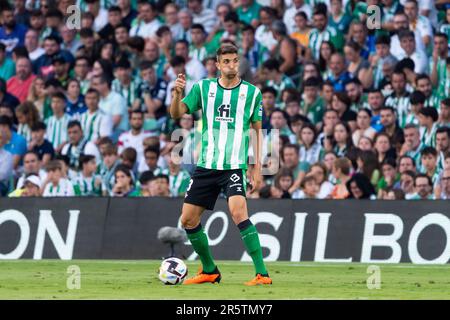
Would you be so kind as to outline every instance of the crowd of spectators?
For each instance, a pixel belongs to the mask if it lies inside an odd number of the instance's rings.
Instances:
[[[218,77],[215,53],[221,43],[232,42],[240,48],[240,77],[259,87],[263,98],[263,129],[267,130],[263,149],[280,160],[274,175],[265,175],[260,190],[247,194],[249,198],[336,199],[450,199],[450,5],[442,0],[197,0],[154,1],[126,0],[13,0],[0,2],[0,195],[12,197],[31,196],[72,196],[183,197],[187,189],[201,142],[195,138],[201,127],[201,111],[174,121],[168,113],[175,78],[180,72],[186,75],[186,94],[199,79]],[[180,154],[193,160],[179,163],[173,153],[181,140],[183,144]],[[269,135],[272,130],[280,134],[278,144],[274,144]],[[183,135],[173,138],[177,129],[182,129]]]

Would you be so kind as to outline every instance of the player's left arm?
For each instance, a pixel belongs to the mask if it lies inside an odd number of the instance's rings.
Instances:
[[[252,128],[256,134],[256,144],[254,152],[254,156],[255,162],[254,169],[252,173],[252,188],[251,192],[258,191],[262,183],[262,171],[261,156],[263,139],[262,138],[262,113],[264,112],[262,104],[262,95],[259,90],[255,93],[256,95],[254,105],[253,112],[251,116],[251,124]]]
[[[258,191],[261,186],[262,182],[262,168],[261,161],[262,139],[262,121],[252,122],[252,128],[256,133],[256,143],[254,153],[254,157],[255,161],[254,168],[252,172],[252,188],[251,192]]]

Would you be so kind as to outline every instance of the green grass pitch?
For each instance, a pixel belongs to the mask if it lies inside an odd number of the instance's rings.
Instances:
[[[156,276],[160,261],[152,260],[127,261],[123,260],[73,260],[69,261],[51,260],[17,260],[15,261],[0,261],[0,299],[169,299],[173,300],[194,299],[243,299],[247,300],[288,299],[450,299],[450,265],[422,265],[400,264],[396,265],[380,264],[381,288],[369,290],[367,286],[367,280],[370,275],[367,271],[368,264],[353,263],[347,264],[336,264],[304,262],[297,263],[285,262],[267,263],[270,274],[274,282],[272,286],[252,287],[243,286],[243,282],[253,278],[253,264],[234,261],[216,261],[222,273],[222,280],[220,284],[207,284],[191,286],[178,285],[174,286],[163,285]],[[67,289],[67,281],[70,276],[67,268],[72,265],[77,265],[81,272],[81,289]],[[198,269],[199,262],[188,262],[189,275],[195,274]]]

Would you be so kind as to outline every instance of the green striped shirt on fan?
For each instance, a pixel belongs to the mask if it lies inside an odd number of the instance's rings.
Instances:
[[[243,80],[235,87],[228,89],[224,88],[218,83],[218,79],[211,78],[201,80],[195,84],[187,96],[182,100],[186,105],[190,114],[198,110],[202,109],[202,126],[201,151],[197,165],[203,168],[221,170],[246,169],[250,136],[250,124],[262,120],[262,95],[259,89],[253,85]]]

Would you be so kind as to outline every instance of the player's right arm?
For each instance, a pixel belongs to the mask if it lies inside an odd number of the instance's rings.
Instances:
[[[183,92],[186,85],[185,77],[184,74],[178,74],[176,81],[175,79],[174,89],[172,95],[172,101],[170,107],[170,114],[173,119],[177,119],[181,118],[183,114],[187,113],[188,109],[185,103],[181,101]]]

